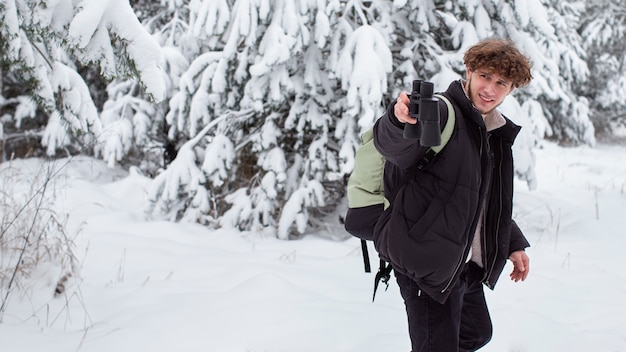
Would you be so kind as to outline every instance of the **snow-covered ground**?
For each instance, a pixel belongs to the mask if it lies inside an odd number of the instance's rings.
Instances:
[[[298,352],[405,351],[410,349],[403,304],[395,283],[377,293],[376,301],[372,303],[373,274],[364,274],[358,239],[329,240],[341,234],[342,228],[327,228],[328,233],[309,234],[296,241],[277,240],[272,234],[213,231],[199,225],[146,221],[143,215],[145,190],[149,180],[133,173],[116,181],[100,161],[77,159],[67,169],[56,185],[65,191],[57,200],[57,211],[69,213],[68,227],[78,235],[75,240],[81,268],[81,280],[70,280],[65,294],[51,299],[55,282],[45,270],[38,278],[39,291],[28,297],[13,296],[0,326],[0,346],[5,352],[132,351]],[[626,234],[626,147],[604,145],[566,149],[547,143],[536,151],[538,188],[531,192],[521,181],[516,184],[515,207],[516,219],[530,241],[531,273],[524,283],[513,283],[507,279],[512,266],[508,265],[494,292],[486,290],[494,324],[494,338],[484,351],[553,352],[626,351]],[[374,251],[371,247],[372,265],[377,268]],[[34,161],[26,161],[24,169],[29,169]]]

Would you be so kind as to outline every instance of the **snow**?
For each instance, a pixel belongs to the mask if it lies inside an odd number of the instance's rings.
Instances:
[[[6,26],[9,33],[19,33],[20,22],[18,17],[17,8],[16,4],[14,0],[8,0],[4,2],[3,21],[5,26]],[[8,41],[9,50],[5,49],[8,57],[15,60],[18,56],[17,54],[22,46],[21,43],[21,37],[15,36]]]
[[[358,116],[359,134],[365,131],[380,115],[377,109],[381,104],[382,93],[387,90],[387,74],[393,70],[392,54],[380,32],[369,25],[361,25],[349,36],[338,61],[337,74],[341,78],[342,88],[346,93],[348,115]]]
[[[402,301],[394,280],[386,292],[380,288],[372,304],[373,274],[364,274],[358,239],[331,240],[345,235],[340,226],[328,224],[326,230],[293,241],[278,240],[274,234],[209,229],[198,224],[147,221],[143,212],[150,179],[133,172],[120,178],[101,161],[77,157],[57,179],[57,212],[68,213],[68,233],[76,233],[76,253],[81,266],[80,280],[69,280],[65,294],[53,299],[53,269],[42,268],[35,293],[12,297],[0,328],[3,351],[91,352],[102,351],[218,351],[222,352],[335,351],[406,351],[410,350]],[[531,274],[525,282],[516,284],[508,280],[509,264],[494,291],[485,290],[494,324],[494,340],[481,351],[553,352],[558,351],[626,351],[626,306],[622,302],[626,289],[624,267],[626,187],[626,147],[602,145],[566,149],[543,141],[536,151],[537,188],[531,192],[523,181],[516,181],[515,218],[530,241]],[[35,172],[32,159],[21,162],[23,172]],[[371,245],[372,266],[376,266],[375,253]]]
[[[160,46],[152,36],[148,34],[137,18],[129,2],[118,0],[82,0],[77,5],[78,11],[69,25],[69,36],[78,47],[85,50],[84,57],[86,62],[99,57],[102,51],[108,52],[112,51],[111,43],[112,39],[107,30],[124,41],[127,50],[149,95],[153,97],[156,102],[162,101],[165,97],[165,83],[162,78],[161,72],[164,62],[163,54]],[[102,63],[111,71],[104,72],[109,76],[115,76],[111,63],[111,55],[107,55],[107,62]]]
[[[234,147],[230,139],[220,133],[214,137],[213,142],[207,146],[203,163],[202,165],[202,169],[209,179],[211,183],[216,186],[221,186],[227,178],[229,171],[232,167],[234,152]]]

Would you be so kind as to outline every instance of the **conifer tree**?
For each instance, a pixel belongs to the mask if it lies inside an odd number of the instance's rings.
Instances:
[[[128,2],[121,0],[84,0],[76,2],[67,0],[53,1],[6,0],[0,3],[3,20],[0,26],[0,41],[3,46],[0,56],[3,86],[2,97],[2,109],[9,112],[2,122],[4,132],[17,134],[25,128],[32,128],[37,139],[47,150],[47,155],[53,155],[62,150],[89,152],[96,139],[100,139],[97,144],[107,144],[106,135],[87,84],[79,72],[82,66],[97,66],[104,76],[110,78],[119,76],[139,78],[147,96],[158,100],[163,98],[160,70],[161,52],[159,47],[139,22]]]
[[[50,74],[42,57],[39,63],[23,65],[25,54],[16,49],[3,54],[3,68],[22,67],[27,71],[19,77],[32,78],[33,88],[50,109],[50,125],[65,125],[85,136],[86,129],[97,135],[94,151],[111,165],[121,162],[137,165],[154,178],[146,211],[152,217],[274,233],[282,239],[305,233],[310,226],[324,226],[325,217],[341,209],[347,175],[351,172],[360,134],[371,126],[398,92],[410,90],[412,79],[432,80],[437,90],[444,90],[451,81],[464,76],[463,52],[480,39],[494,36],[511,38],[533,61],[535,78],[529,87],[515,92],[501,107],[506,115],[525,127],[516,144],[516,173],[533,188],[535,183],[532,147],[544,137],[575,144],[595,142],[588,101],[579,89],[590,84],[583,42],[577,31],[584,7],[581,0],[474,1],[414,0],[354,1],[332,0],[163,0],[157,3],[140,0],[131,1],[146,27],[132,19],[132,28],[119,24],[129,17],[127,3],[119,19],[97,0],[84,0],[76,5],[76,16],[48,16],[50,23],[5,21],[0,29],[2,42],[19,49],[16,39],[50,43],[55,50],[44,50],[59,76]],[[111,80],[100,113],[88,99],[71,98],[87,94],[74,62],[96,63]],[[7,15],[19,13],[14,1],[35,20],[71,4],[62,0],[49,4],[45,12],[24,0],[8,0],[2,6]],[[15,108],[11,121],[21,121],[39,106],[17,96],[11,102]],[[62,130],[49,127],[43,139],[51,153],[65,145]],[[66,43],[23,35],[16,28],[36,28],[33,33],[51,33],[51,38],[69,37]],[[145,55],[136,55],[139,42],[146,43]],[[125,71],[143,79],[139,81],[125,78]],[[86,21],[99,13],[101,21]],[[162,103],[155,103],[150,95],[162,98]],[[61,97],[73,104],[58,104]],[[168,160],[161,160],[165,148]],[[109,5],[123,0],[107,0]],[[55,96],[56,87],[64,88]]]
[[[172,95],[165,118],[170,138],[188,142],[179,149],[189,156],[176,161],[155,182],[148,211],[153,215],[247,229],[270,229],[282,238],[301,233],[336,208],[343,196],[344,179],[352,170],[354,152],[359,143],[358,136],[381,115],[389,99],[400,91],[409,89],[412,79],[434,80],[440,90],[463,73],[462,54],[467,47],[481,38],[492,36],[512,37],[535,61],[540,82],[527,93],[520,93],[512,106],[516,115],[532,114],[525,123],[530,127],[525,146],[518,148],[525,156],[517,173],[533,186],[534,178],[531,149],[536,140],[552,132],[549,127],[550,107],[543,109],[541,103],[569,94],[559,77],[560,53],[546,53],[536,42],[558,43],[558,32],[550,22],[547,11],[539,1],[532,1],[530,10],[512,1],[493,2],[483,1],[459,4],[439,1],[311,1],[305,2],[249,0],[191,0],[188,4],[189,19],[178,37],[183,38],[175,48],[190,61]],[[207,196],[208,202],[194,201],[200,193]],[[529,10],[540,15],[531,19]]]
[[[622,0],[599,0],[592,2],[586,2],[585,12],[579,27],[581,35],[585,40],[584,45],[588,55],[587,60],[589,64],[592,79],[579,87],[579,92],[589,97],[594,118],[593,122],[603,136],[609,137],[614,136],[622,137],[626,135],[626,77],[626,15],[626,8]]]
[[[387,102],[401,91],[409,89],[414,78],[434,81],[438,90],[444,90],[451,80],[460,78],[464,71],[462,56],[466,48],[480,39],[492,36],[512,38],[534,62],[535,81],[528,89],[517,92],[505,107],[518,122],[527,127],[518,147],[518,175],[534,187],[532,148],[538,140],[547,136],[579,143],[593,144],[593,128],[589,122],[587,103],[573,92],[573,87],[584,83],[588,77],[579,36],[570,21],[580,15],[575,6],[553,4],[549,9],[537,0],[522,3],[510,0],[495,3],[487,0],[460,3],[434,0],[358,1],[337,1],[191,0],[187,6],[189,17],[178,37],[183,38],[175,48],[190,61],[172,94],[165,117],[170,138],[187,142],[179,150],[187,156],[175,161],[155,182],[148,211],[154,215],[252,230],[269,229],[282,239],[302,233],[336,208],[343,196],[345,177],[351,172],[354,152],[359,142],[358,136],[382,114]],[[208,202],[199,201],[199,194],[208,197]]]

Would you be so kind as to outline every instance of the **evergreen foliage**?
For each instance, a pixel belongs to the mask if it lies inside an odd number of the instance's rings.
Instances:
[[[626,137],[626,76],[626,14],[626,8],[622,0],[599,0],[587,4],[587,11],[582,19],[579,31],[585,40],[584,46],[588,55],[587,61],[593,78],[584,85],[580,86],[578,91],[589,98],[592,112],[591,116],[601,135],[605,137]]]
[[[25,133],[36,136],[48,155],[52,156],[64,151],[73,154],[77,152],[89,153],[96,140],[101,139],[103,131],[100,117],[92,96],[100,96],[102,92],[91,92],[85,78],[79,73],[85,65],[99,68],[100,74],[109,79],[116,77],[139,78],[147,97],[159,100],[164,95],[160,72],[161,50],[138,20],[128,2],[121,0],[83,0],[78,2],[67,0],[53,1],[5,0],[0,5],[3,20],[0,26],[0,42],[3,48],[0,54],[0,66],[2,70],[2,130],[9,134]],[[17,147],[5,152],[3,147],[3,160],[10,157]],[[27,120],[34,120],[35,124],[27,124]]]
[[[193,0],[131,1],[136,16],[123,0],[48,1],[4,0],[0,7],[5,19],[0,26],[2,73],[3,130],[20,131],[23,121],[39,116],[40,141],[50,154],[91,143],[94,152],[111,164],[137,165],[144,173],[155,177],[146,210],[149,217],[274,233],[282,239],[304,234],[309,226],[318,226],[343,203],[346,176],[351,172],[360,135],[382,114],[388,102],[400,92],[409,90],[413,79],[432,80],[439,91],[464,74],[462,56],[466,48],[483,38],[494,36],[511,38],[532,59],[534,80],[528,88],[517,91],[501,106],[506,115],[525,127],[515,146],[517,174],[532,188],[535,183],[532,148],[545,137],[569,144],[595,144],[594,123],[610,128],[609,119],[591,116],[617,116],[626,110],[619,93],[624,91],[624,13],[617,0],[603,0],[590,5],[578,0],[470,1],[416,0],[353,1],[337,0]],[[104,92],[96,90],[103,85],[97,79],[80,76],[79,72],[92,72],[96,65],[109,81]],[[589,78],[602,76],[607,84]]]

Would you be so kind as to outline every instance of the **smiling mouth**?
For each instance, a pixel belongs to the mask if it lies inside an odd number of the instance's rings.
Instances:
[[[484,102],[487,103],[491,103],[495,100],[492,99],[489,99],[485,97],[484,96],[479,94],[479,98]]]

